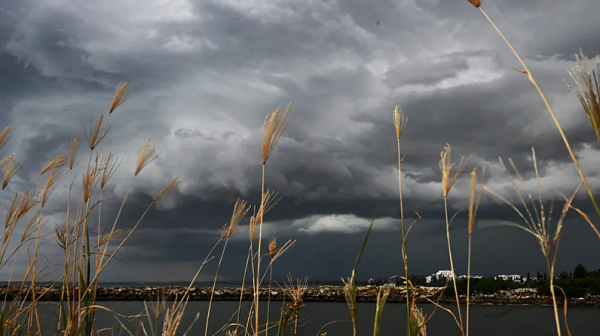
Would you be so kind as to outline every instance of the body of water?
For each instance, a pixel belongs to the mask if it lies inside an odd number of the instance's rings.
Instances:
[[[556,335],[554,316],[552,307],[505,306],[471,306],[470,334],[490,336],[522,335],[527,336],[545,336]],[[352,335],[352,327],[346,303],[307,302],[300,312],[298,335],[317,335],[326,331],[329,336],[344,335]],[[573,335],[600,335],[600,308],[576,308],[568,309],[568,322]],[[405,335],[406,305],[391,303],[385,306],[381,326],[381,335]],[[236,321],[238,302],[213,302],[209,326],[209,334],[214,334],[223,326]],[[446,336],[461,335],[452,316],[439,308],[427,326],[428,336]],[[196,313],[201,313],[200,317],[193,326],[189,335],[204,335],[206,316],[209,302],[189,302],[181,329],[181,334],[188,328],[195,317]],[[372,335],[376,307],[374,303],[358,303],[359,335]],[[143,302],[98,302],[102,305],[123,315],[135,315],[144,311]],[[120,325],[113,314],[102,312],[97,315],[97,327],[110,327]],[[56,306],[53,302],[45,305],[44,325],[52,326],[47,332],[51,334],[56,325],[56,319],[48,309]],[[282,302],[273,302],[270,309],[271,322],[277,322]],[[135,334],[136,323],[121,317],[119,319]],[[433,314],[435,306],[425,304],[420,306],[427,315]],[[266,302],[261,302],[261,321],[266,314]],[[124,331],[116,330],[115,334],[107,331],[106,335],[129,335]],[[245,302],[243,310],[247,315],[250,304]],[[269,333],[275,335],[276,327]],[[147,324],[146,318],[139,319]],[[449,306],[454,312],[457,308]],[[561,319],[564,312],[560,309]]]

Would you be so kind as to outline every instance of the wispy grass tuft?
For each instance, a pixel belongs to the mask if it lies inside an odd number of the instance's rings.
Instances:
[[[474,1],[468,0],[477,7],[484,16],[499,35],[510,49],[522,67],[522,69],[512,68],[527,76],[528,80],[532,83],[538,92],[559,132],[575,166],[585,187],[598,215],[600,215],[600,206],[596,200],[592,190],[584,173],[579,164],[579,162],[554,111],[549,101],[523,60],[506,37],[486,12],[481,6],[480,1]]]
[[[3,176],[2,181],[2,185],[1,190],[4,190],[8,185],[10,181],[22,167],[14,160],[14,155],[10,155],[3,158],[0,162],[0,172]]]
[[[4,144],[9,136],[12,128],[12,126],[6,126],[0,133],[0,149],[2,149]]]
[[[459,164],[456,166],[451,160],[451,147],[448,143],[444,151],[441,152],[440,156],[441,158],[439,166],[442,174],[442,182],[444,201],[446,228],[447,242],[453,283],[454,287],[459,318],[459,324],[460,330],[464,335],[464,327],[461,310],[460,309],[460,303],[457,286],[456,285],[456,273],[454,267],[450,236],[450,226],[451,220],[449,220],[447,199],[448,195],[456,181],[459,177],[467,162],[470,160],[471,156],[465,161],[464,157],[461,157]]]
[[[574,82],[576,87],[574,88],[566,82],[565,83],[573,93],[575,93],[581,104],[586,114],[594,132],[600,142],[600,88],[598,83],[600,74],[600,56],[597,60],[597,70],[590,73],[588,69],[583,51],[580,50],[580,55],[575,54],[578,65],[577,69],[572,69],[569,73]]]
[[[523,211],[520,210],[505,197],[484,185],[484,189],[497,197],[514,210],[526,225],[512,224],[505,224],[519,228],[529,233],[536,238],[546,262],[549,275],[550,289],[553,301],[557,335],[561,335],[560,321],[556,299],[554,284],[556,258],[558,254],[558,249],[565,218],[575,196],[579,190],[581,183],[576,189],[570,198],[563,196],[565,204],[554,227],[551,222],[555,199],[553,199],[549,209],[544,209],[544,201],[542,196],[541,185],[536,156],[533,148],[532,154],[538,191],[536,200],[535,201],[522,176],[512,161],[513,160],[509,160],[514,172],[515,176],[509,172],[501,158],[499,160],[502,167],[505,171],[510,182],[516,192],[516,195],[521,204]],[[518,185],[517,180],[521,182],[529,200],[529,206],[526,198]]]

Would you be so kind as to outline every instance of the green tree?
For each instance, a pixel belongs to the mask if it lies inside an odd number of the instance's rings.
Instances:
[[[586,277],[587,276],[587,272],[585,267],[580,263],[574,269],[573,274],[573,278],[576,279],[582,279]]]

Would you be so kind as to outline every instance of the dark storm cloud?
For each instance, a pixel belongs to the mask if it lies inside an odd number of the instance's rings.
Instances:
[[[497,164],[497,157],[512,158],[527,180],[532,180],[531,147],[535,146],[545,191],[551,192],[561,180],[567,194],[577,185],[577,175],[564,164],[571,162],[541,99],[527,78],[507,67],[518,63],[480,13],[465,1],[287,1],[277,3],[180,0],[167,7],[152,1],[142,8],[126,1],[118,7],[62,2],[8,2],[0,11],[0,84],[3,88],[0,127],[13,122],[16,130],[9,148],[24,166],[15,185],[43,184],[37,174],[47,159],[67,151],[71,136],[81,135],[80,123],[106,110],[116,83],[126,78],[136,95],[118,111],[105,147],[125,160],[104,196],[122,198],[128,187],[137,149],[143,138],[153,137],[160,157],[137,178],[118,227],[129,230],[161,187],[179,174],[183,182],[162,199],[119,255],[140,271],[122,278],[152,279],[151,271],[163,268],[174,279],[187,276],[213,245],[238,196],[258,205],[261,185],[260,148],[262,122],[265,114],[292,101],[290,124],[267,165],[266,185],[281,192],[282,201],[267,217],[269,227],[280,240],[298,239],[298,245],[285,257],[294,267],[294,275],[334,279],[348,274],[368,222],[378,208],[383,225],[373,235],[363,274],[388,275],[400,269],[398,219],[396,141],[391,115],[398,102],[410,121],[402,137],[402,150],[409,153],[403,165],[406,213],[416,210],[425,218],[411,235],[412,262],[416,273],[426,273],[446,267],[443,203],[438,165],[440,152],[448,142],[453,146],[453,161],[473,153],[465,175],[475,166],[490,165],[489,185],[505,194],[509,183]],[[593,41],[595,10],[592,1],[569,4],[557,1],[523,3],[509,0],[483,3],[526,60],[554,107],[595,188],[600,185],[596,173],[598,146],[577,101],[561,81],[574,64],[573,54],[581,46],[589,57],[599,53]],[[476,239],[476,268],[483,273],[524,272],[541,263],[535,242],[509,228],[488,228]],[[223,276],[237,277],[245,259],[248,244],[241,238],[231,241]],[[486,220],[515,220],[508,209],[486,196],[479,217]],[[576,237],[587,233],[573,229],[563,241],[566,269],[587,257],[572,252]],[[449,199],[452,212],[467,207],[468,179],[458,181]],[[60,223],[66,190],[65,183],[53,195],[58,200],[48,206],[49,216],[57,216],[48,228]],[[464,227],[453,226],[458,258],[464,258]],[[114,218],[120,202],[107,202],[102,216]],[[106,274],[117,281],[122,272],[117,266]],[[188,266],[179,273],[167,267],[179,262]],[[79,159],[86,161],[87,151],[83,142]],[[279,277],[291,270],[276,267]]]

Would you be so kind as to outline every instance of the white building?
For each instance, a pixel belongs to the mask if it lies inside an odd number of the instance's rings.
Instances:
[[[470,278],[473,279],[479,279],[483,278],[483,276],[475,275],[471,275]],[[461,275],[456,278],[460,280],[466,279],[469,277],[466,275]]]
[[[438,271],[432,275],[425,278],[426,282],[426,283],[430,283],[434,281],[439,281],[443,279],[449,278],[450,280],[453,276],[453,275],[452,271],[448,270],[440,270]]]
[[[507,281],[516,281],[514,282],[520,281],[518,282],[522,281],[522,276],[520,275],[498,275],[494,278],[497,280],[499,279]]]
[[[439,279],[444,278],[452,278],[453,276],[453,272],[449,270],[439,270],[433,275]]]

